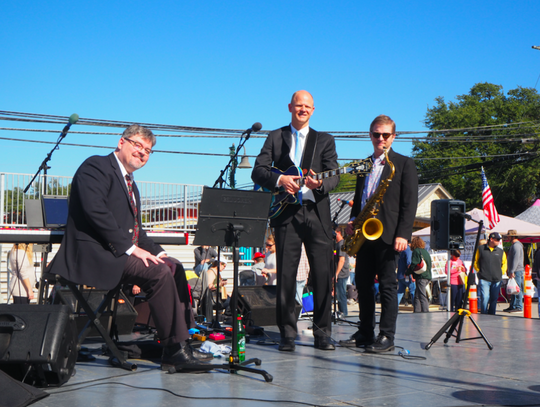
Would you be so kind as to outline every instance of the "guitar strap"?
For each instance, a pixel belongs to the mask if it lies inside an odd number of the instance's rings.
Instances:
[[[312,164],[315,152],[318,139],[318,132],[310,130],[308,134],[308,137],[301,166],[302,170],[304,176],[308,175]]]

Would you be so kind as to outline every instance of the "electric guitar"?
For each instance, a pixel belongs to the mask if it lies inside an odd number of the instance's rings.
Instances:
[[[302,204],[302,199],[298,193],[294,194],[289,194],[282,186],[274,191],[269,191],[268,189],[255,185],[255,190],[262,190],[268,192],[272,192],[272,200],[269,213],[269,218],[273,219],[280,215],[289,204]],[[323,180],[334,176],[338,176],[342,174],[351,174],[360,176],[364,176],[370,173],[373,164],[371,158],[352,163],[344,167],[312,175],[310,176],[315,180]],[[292,166],[283,172],[277,168],[273,167],[271,171],[280,175],[298,176],[302,177],[296,181],[301,189],[305,184],[305,176],[300,167]]]

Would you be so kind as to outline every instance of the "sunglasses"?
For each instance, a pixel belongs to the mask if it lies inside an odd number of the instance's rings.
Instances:
[[[384,133],[374,132],[370,132],[373,138],[378,139],[381,135],[386,141],[391,135],[392,137],[393,133]]]
[[[274,246],[274,244],[268,243],[266,243],[266,247],[270,247]]]

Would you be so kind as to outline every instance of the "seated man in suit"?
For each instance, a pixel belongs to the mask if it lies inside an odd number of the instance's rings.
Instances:
[[[79,167],[72,181],[67,225],[60,249],[50,265],[48,271],[62,276],[75,283],[88,285],[104,289],[112,289],[120,283],[135,284],[146,293],[152,315],[164,350],[162,360],[162,369],[167,370],[173,366],[183,364],[195,364],[208,356],[191,348],[186,342],[189,336],[188,330],[194,322],[189,302],[189,296],[184,269],[178,261],[167,257],[166,252],[149,238],[141,227],[141,201],[138,189],[133,179],[133,172],[143,167],[147,162],[157,139],[149,129],[134,124],[127,128],[120,139],[115,151],[107,156],[91,156]]]

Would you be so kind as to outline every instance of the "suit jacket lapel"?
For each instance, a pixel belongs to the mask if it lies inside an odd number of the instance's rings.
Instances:
[[[282,141],[284,148],[282,148],[282,154],[281,161],[286,163],[283,169],[285,169],[295,164],[293,162],[290,158],[290,154],[292,142],[292,136],[293,138],[290,125],[283,128],[281,136],[282,137]]]
[[[122,172],[118,164],[116,157],[113,157],[114,153],[108,156],[110,157],[111,165],[113,168],[114,172],[122,186],[129,207],[133,214],[133,211],[130,200],[129,194],[126,183],[125,179],[122,174]],[[134,192],[137,191],[135,194],[137,205],[139,205],[140,201],[138,194],[138,190],[136,186],[135,182],[133,182]]]

